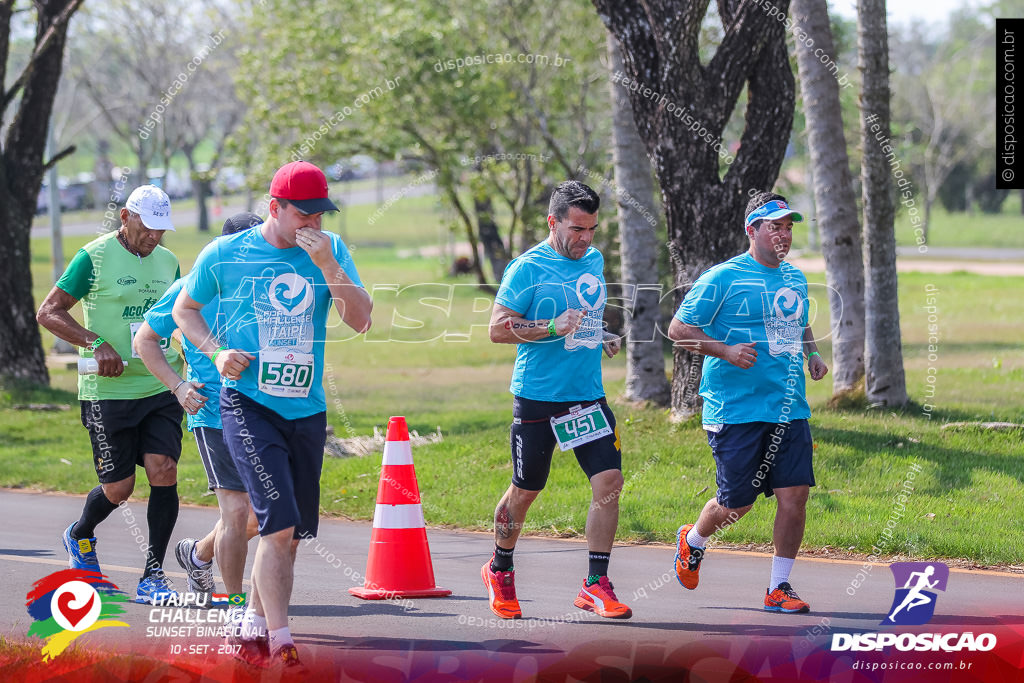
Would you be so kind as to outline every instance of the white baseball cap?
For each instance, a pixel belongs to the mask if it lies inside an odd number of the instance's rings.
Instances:
[[[131,193],[126,202],[125,207],[130,211],[139,215],[144,225],[148,228],[154,230],[175,231],[170,218],[171,212],[170,198],[162,189],[150,184],[137,187]]]

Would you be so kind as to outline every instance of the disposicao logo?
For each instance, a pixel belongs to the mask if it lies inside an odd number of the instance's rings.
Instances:
[[[933,562],[904,562],[890,564],[896,587],[893,602],[880,625],[893,626],[912,626],[925,624],[933,618],[937,599],[936,591],[946,591],[949,575],[949,567],[943,563]],[[890,646],[900,651],[937,652],[990,651],[997,645],[997,637],[991,633],[956,632],[944,633],[833,633],[831,651],[883,651]]]
[[[927,623],[933,617],[936,604],[937,596],[934,590],[945,592],[949,576],[949,567],[943,563],[912,562],[892,563],[889,569],[893,572],[896,588],[895,595],[887,616],[880,624],[885,625],[919,625]]]
[[[44,662],[59,656],[75,639],[86,633],[111,626],[129,627],[128,623],[110,618],[123,612],[129,597],[99,572],[75,569],[66,569],[47,576],[35,582],[26,599],[27,612],[34,620],[26,635],[40,637],[46,641],[41,651]]]

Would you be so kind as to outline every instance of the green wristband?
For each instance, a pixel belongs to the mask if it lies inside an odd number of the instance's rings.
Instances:
[[[557,336],[555,324],[555,319],[551,319],[549,322],[547,327],[549,336],[552,337]]]
[[[211,356],[210,358],[211,362],[215,364],[216,359],[220,352],[224,351],[227,349],[224,347],[219,347]]]
[[[99,336],[85,349],[90,352],[95,352],[96,349],[107,341],[103,338]]]
[[[816,355],[820,357],[820,353],[816,351],[809,353],[808,356],[808,360],[809,360],[811,356],[815,356]]]

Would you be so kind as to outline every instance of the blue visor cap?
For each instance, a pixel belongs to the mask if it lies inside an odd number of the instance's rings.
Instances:
[[[791,214],[795,222],[803,222],[803,216],[794,210],[790,209],[785,201],[777,200],[773,200],[756,209],[746,216],[745,226],[748,226],[758,220],[775,220]]]

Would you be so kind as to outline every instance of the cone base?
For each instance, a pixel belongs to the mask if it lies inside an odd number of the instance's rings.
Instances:
[[[393,590],[373,589],[362,587],[353,587],[348,589],[351,594],[362,599],[372,600],[403,598],[443,597],[452,594],[451,590],[438,587],[428,589],[410,590]]]

